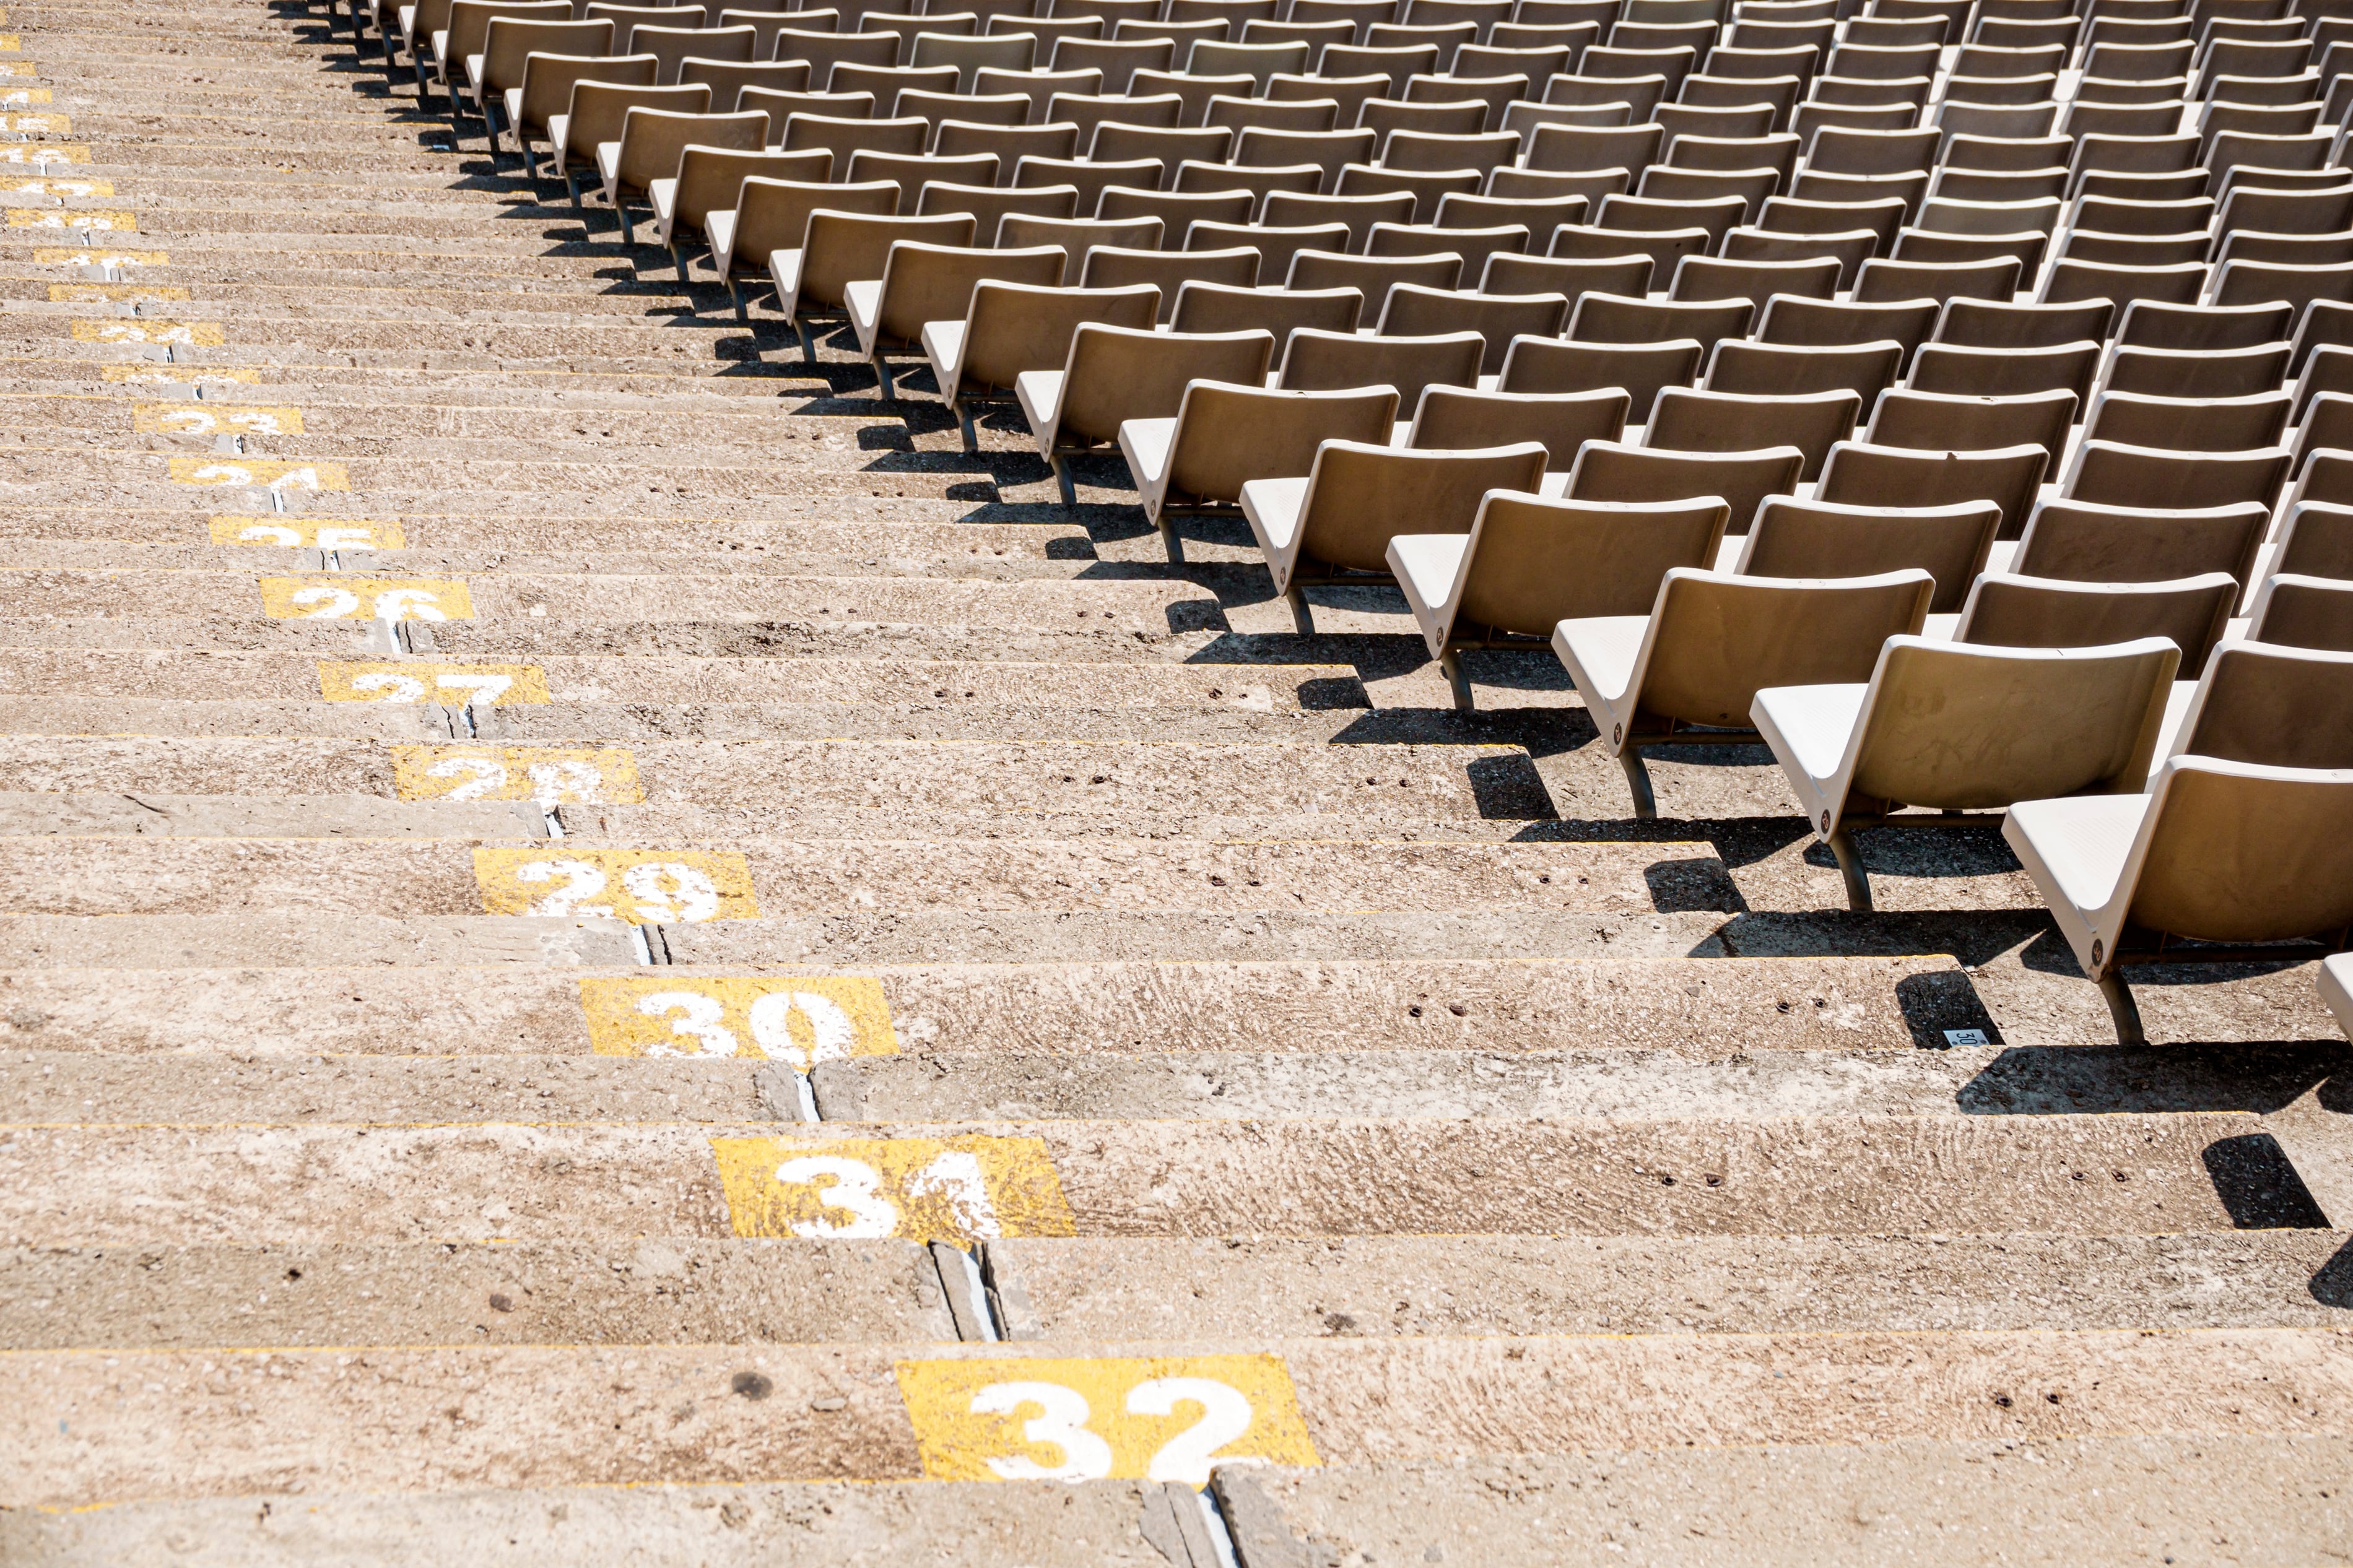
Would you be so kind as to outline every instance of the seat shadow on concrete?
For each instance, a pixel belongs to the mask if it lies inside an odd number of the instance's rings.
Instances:
[[[2308,1286],[2312,1298],[2323,1305],[2353,1310],[2353,1240],[2348,1240],[2313,1278]]]
[[[2317,1087],[2324,1103],[2353,1098],[2353,1044],[2321,1040],[2201,1046],[2075,1046],[2005,1047],[1957,1093],[1957,1108],[1973,1114],[2027,1115],[2217,1111],[2276,1112]]]

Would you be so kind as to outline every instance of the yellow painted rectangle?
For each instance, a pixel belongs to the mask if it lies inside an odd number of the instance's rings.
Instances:
[[[38,74],[38,68],[33,61],[0,61],[0,77],[16,76],[34,76]],[[0,16],[4,16],[5,12],[0,12]]]
[[[168,252],[87,247],[37,247],[33,253],[36,263],[49,265],[105,266],[128,268],[167,264]]]
[[[866,976],[694,976],[688,978],[596,978],[579,981],[581,1002],[595,1054],[621,1057],[737,1057],[782,1060],[803,1071],[824,1060],[898,1053],[887,999],[879,980]]]
[[[46,88],[0,88],[0,108],[14,110],[50,105],[53,101],[52,89]],[[7,72],[12,76],[18,73]]]
[[[6,208],[6,226],[13,228],[71,228],[100,232],[129,233],[137,231],[135,213],[126,210],[45,208]]]
[[[312,520],[286,515],[259,516],[224,514],[208,519],[212,543],[335,550],[396,550],[405,548],[405,536],[399,523],[351,520]]]
[[[169,402],[133,405],[133,429],[140,433],[191,435],[302,435],[302,415],[299,407],[281,405],[232,405],[211,403]]]
[[[437,703],[450,706],[543,705],[551,701],[543,671],[539,667],[517,664],[482,663],[319,661],[318,668],[322,697],[327,701],[376,701],[398,703]]]
[[[739,853],[702,850],[554,848],[476,848],[475,867],[487,914],[554,917],[603,916],[639,924],[758,918],[748,861]]]
[[[714,1138],[711,1140],[733,1229],[745,1237],[944,1239],[965,1245],[997,1237],[1068,1237],[1076,1230],[1042,1139],[976,1136],[952,1138],[842,1139]]]
[[[106,383],[122,384],[254,384],[259,380],[259,368],[232,367],[174,367],[144,363],[134,364],[115,364],[100,366],[101,378]]]
[[[50,302],[77,303],[99,303],[140,301],[188,303],[191,292],[184,287],[155,285],[82,283],[54,283],[47,286]]]
[[[144,343],[224,346],[226,342],[224,328],[217,322],[168,321],[161,318],[121,318],[118,319],[77,319],[72,322],[71,334],[76,341],[103,343]]]
[[[42,165],[52,164],[85,164],[91,162],[91,150],[89,144],[63,143],[0,143],[0,163],[11,163]],[[0,119],[12,118],[0,114]]]
[[[543,805],[634,804],[645,798],[633,757],[626,749],[451,745],[392,747],[396,793],[400,800],[533,800]]]
[[[348,491],[351,488],[347,469],[340,463],[298,458],[266,458],[226,456],[175,458],[166,459],[173,482],[199,487],[259,487],[284,491]]]
[[[0,132],[10,132],[25,134],[70,134],[71,120],[68,114],[53,111],[0,112]]]
[[[1213,1464],[1244,1460],[1306,1468],[1320,1464],[1284,1363],[1278,1355],[1260,1354],[1061,1359],[984,1357],[893,1363],[928,1479],[955,1481],[1129,1479],[1205,1486]]]
[[[410,577],[383,577],[342,574],[322,574],[303,576],[265,577],[259,582],[263,615],[269,618],[403,621],[441,621],[474,618],[469,590],[463,581]]]

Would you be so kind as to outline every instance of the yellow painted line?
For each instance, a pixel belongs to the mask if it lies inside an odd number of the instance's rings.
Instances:
[[[965,1245],[994,1237],[1069,1237],[1076,1229],[1043,1139],[976,1136],[967,1137],[835,1139],[719,1137],[710,1139],[735,1234],[747,1237],[944,1239]]]
[[[0,108],[14,110],[50,104],[53,100],[52,89],[46,88],[0,88]],[[5,74],[31,74],[12,71]]]
[[[78,228],[96,232],[129,233],[137,231],[136,215],[130,210],[38,208],[6,208],[6,226],[13,228]]]
[[[259,381],[259,369],[244,367],[175,367],[142,363],[101,365],[101,380],[111,384],[184,384],[215,383],[252,384]]]
[[[0,163],[61,164],[86,164],[92,162],[90,144],[66,143],[0,143]]]
[[[172,402],[133,405],[133,428],[137,433],[206,435],[211,434],[301,435],[304,432],[301,409],[284,405],[231,405]]]
[[[56,265],[134,267],[163,265],[168,262],[168,253],[161,251],[83,247],[39,247],[35,250],[33,259],[37,264]]]
[[[645,798],[632,753],[620,748],[565,748],[452,745],[392,747],[396,793],[400,800],[528,800],[550,806],[564,804],[635,804]]]
[[[0,62],[0,77],[10,76],[33,76],[38,74],[38,67],[33,61],[18,61]]]
[[[1241,1459],[1306,1468],[1320,1464],[1286,1367],[1280,1356],[1261,1354],[1115,1358],[1000,1358],[895,1362],[894,1370],[917,1439],[926,1479],[950,1481],[1131,1479],[1205,1486],[1213,1462]]]
[[[551,701],[543,668],[529,665],[495,663],[448,663],[420,661],[322,661],[317,668],[324,701],[375,701],[398,703],[438,703],[451,706],[543,705]]]
[[[141,301],[185,303],[191,300],[190,291],[185,287],[153,285],[77,283],[54,284],[47,285],[50,302],[79,303],[100,303]]]
[[[264,616],[278,619],[379,620],[396,622],[410,620],[440,621],[474,618],[468,585],[460,581],[427,578],[359,576],[342,574],[322,574],[306,576],[264,577],[259,583]]]
[[[47,195],[73,200],[113,197],[116,194],[111,181],[93,178],[61,177],[47,175],[0,175],[0,195]]]
[[[71,131],[71,117],[64,112],[47,111],[43,112],[0,112],[0,131],[29,134],[69,134]]]
[[[285,515],[261,516],[220,513],[208,519],[209,536],[214,544],[340,550],[397,550],[405,547],[405,537],[399,524],[357,520],[311,520]]]
[[[166,460],[173,482],[199,487],[260,487],[285,491],[348,491],[351,488],[347,472],[343,464],[301,458],[266,458],[240,457],[174,457]]]
[[[219,322],[170,321],[163,319],[122,318],[92,320],[77,318],[71,324],[71,336],[75,341],[102,343],[151,343],[197,346],[226,346],[225,331]]]
[[[783,1060],[804,1071],[825,1060],[898,1053],[887,997],[878,979],[868,976],[693,976],[687,978],[595,978],[577,982],[594,1054],[620,1057],[736,1057]]]
[[[474,864],[487,914],[565,918],[582,916],[616,918],[633,924],[666,922],[694,923],[718,919],[754,919],[759,917],[748,862],[741,854],[723,851],[530,847],[475,849]]]
[[[0,34],[0,51],[16,52],[21,49],[21,37],[16,34]]]

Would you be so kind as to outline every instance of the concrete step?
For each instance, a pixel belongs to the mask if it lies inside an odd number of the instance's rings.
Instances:
[[[2090,1115],[1331,1120],[900,1123],[888,1131],[776,1123],[351,1125],[19,1125],[0,1135],[14,1154],[0,1187],[8,1239],[33,1247],[336,1239],[479,1240],[756,1235],[896,1234],[970,1241],[992,1232],[1095,1237],[1952,1233],[2149,1234],[2234,1229],[2235,1167],[2255,1171],[2263,1223],[2324,1224],[2260,1119],[2241,1112]],[[861,1207],[829,1205],[830,1169],[791,1166],[804,1156],[852,1160],[881,1195]],[[962,1187],[923,1173],[943,1160],[963,1164]]]
[[[1193,707],[1249,713],[1324,707],[1361,715],[1365,691],[1351,667],[1336,664],[1131,662],[1112,668],[1024,661],[998,637],[993,657],[977,661],[791,657],[713,658],[658,654],[622,658],[554,654],[535,660],[553,706],[785,704],[1094,709]],[[11,697],[188,701],[220,700],[317,702],[322,692],[319,659],[289,650],[206,651],[152,645],[138,648],[67,649],[0,643],[0,681]],[[473,710],[478,721],[515,720],[509,705]],[[347,706],[370,709],[414,706],[376,697]],[[350,689],[343,670],[325,671],[340,692]]]
[[[803,575],[966,574],[968,563],[1036,561],[1074,564],[1109,559],[1155,565],[1144,530],[1109,526],[1094,510],[1019,522],[958,521],[942,515],[939,504],[872,497],[819,519],[811,502],[790,510],[781,503],[759,519],[424,513],[379,518],[340,514],[324,494],[308,498],[301,512],[192,512],[185,504],[91,516],[73,509],[16,508],[0,516],[0,533],[23,565],[82,570],[142,566],[199,565],[231,570],[318,569],[329,549],[348,570],[400,573],[454,563],[547,558],[549,570],[577,572],[592,563],[627,574],[681,571],[715,560],[724,571],[765,570],[790,554],[858,556],[861,571]],[[185,563],[168,552],[219,551]]]
[[[16,916],[203,916],[250,910],[413,918],[478,914],[567,917],[594,909],[635,923],[735,921],[833,914],[1011,911],[1372,913],[1486,911],[1629,913],[1703,908],[1733,893],[1721,864],[1704,844],[1452,844],[1397,841],[1255,843],[1100,841],[1075,847],[1052,840],[832,842],[748,837],[635,846],[396,839],[211,838],[47,836],[0,840],[0,910]]]
[[[1009,1119],[1261,1119],[1289,1116],[1396,1118],[2057,1114],[2104,1110],[2274,1110],[2353,1065],[2353,1049],[2323,1042],[2253,1053],[2237,1047],[2202,1051],[2072,1047],[1780,1051],[1696,1064],[1688,1051],[1603,1045],[1579,1051],[1199,1052],[1173,1040],[1163,1052],[1146,1055],[924,1052],[823,1062],[814,1071],[817,1100],[827,1121],[922,1121],[969,1115]]]
[[[1141,1469],[1195,1415],[1122,1419],[1122,1401],[1176,1353],[1246,1402],[1253,1423],[1224,1453],[1313,1461],[1345,1479],[1357,1465],[1422,1466],[1620,1450],[2058,1439],[2081,1431],[2303,1441],[2335,1458],[2342,1415],[2295,1392],[2342,1387],[2345,1337],[2326,1330],[2237,1330],[2194,1333],[1983,1334],[1255,1342],[1244,1355],[1226,1346],[1068,1345],[1048,1359],[1004,1347],[549,1347],[24,1354],[0,1364],[11,1411],[5,1429],[17,1503],[53,1510],[339,1486],[357,1490],[448,1492],[489,1486],[723,1483],[771,1479],[899,1480],[987,1473],[987,1459],[1056,1453],[1019,1438],[1016,1415],[975,1421],[961,1407],[992,1382],[1083,1384],[1092,1420],[1113,1432],[1103,1469]],[[2319,1468],[2284,1471],[2310,1518]],[[57,1444],[58,1420],[79,1442]]]
[[[373,577],[354,573],[311,573],[293,579],[230,572],[0,570],[0,623],[58,614],[129,620],[183,618],[241,613],[288,620],[374,620],[384,593],[402,594],[404,616],[466,622],[476,637],[499,635],[509,622],[649,625],[662,621],[958,625],[991,630],[1101,631],[1154,642],[1176,632],[1222,628],[1216,599],[1182,579],[986,583],[965,581],[660,574],[648,576],[485,574],[457,584],[434,583],[420,590],[414,579]],[[430,602],[414,597],[419,590],[437,595]]]
[[[1213,1568],[1218,1562],[1189,1489],[1183,1495],[1206,1556],[1191,1559],[1163,1484],[1106,1480],[1025,1487],[985,1482],[746,1483],[613,1489],[501,1479],[493,1489],[378,1495],[315,1492],[161,1502],[125,1502],[93,1511],[46,1512],[18,1509],[0,1515],[0,1551],[61,1568],[111,1568],[137,1560],[163,1539],[191,1566],[428,1568],[454,1558],[504,1568],[559,1560],[590,1568],[696,1568],[742,1553],[838,1568]]]
[[[723,1049],[710,1036],[676,1031],[676,1011],[642,1012],[636,999],[670,991],[712,996],[740,1056],[765,1055],[746,1012],[759,995],[849,986],[840,1002],[860,1023],[854,1052],[1014,1054],[1087,1052],[1152,1057],[1173,1050],[1546,1053],[1574,1038],[1584,1050],[1673,1051],[1694,1060],[1755,1063],[1752,1053],[1842,1051],[1880,1054],[1945,1046],[1944,1026],[1983,1026],[1968,978],[1948,956],[1861,958],[1292,963],[1237,961],[1196,963],[1092,963],[998,967],[963,963],[875,968],[842,977],[807,969],[712,973],[676,965],[554,973],[521,967],[407,969],[385,964],[315,971],[11,969],[0,973],[0,1042],[44,1053],[224,1051],[242,1057],[608,1054],[650,1058]]]
[[[1714,1448],[1223,1471],[1219,1487],[1250,1563],[1459,1562],[1547,1565],[1587,1547],[1632,1563],[1811,1565],[1826,1559],[1872,1565],[1914,1563],[1925,1537],[1945,1563],[2063,1568],[2087,1561],[2205,1561],[2217,1541],[2280,1562],[2321,1561],[2336,1542],[2326,1514],[2353,1447],[2338,1437],[2193,1436],[1896,1441],[1740,1451]],[[1149,1483],[1101,1480],[1026,1487],[981,1482],[748,1484],[577,1490],[549,1487],[375,1496],[314,1492],[113,1506],[67,1514],[20,1510],[0,1519],[0,1544],[66,1568],[129,1562],[160,1538],[189,1564],[429,1568],[456,1555],[499,1568],[547,1562],[686,1568],[746,1552],[844,1568],[906,1563],[1048,1568],[1210,1568],[1217,1556],[1192,1557],[1162,1491]]]
[[[930,813],[1060,813],[1107,817],[1149,832],[1172,815],[1317,816],[1334,836],[1381,826],[1417,829],[1437,818],[1526,821],[1549,816],[1549,805],[1528,754],[1518,747],[1145,743],[1022,744],[980,742],[660,742],[593,751],[473,744],[388,748],[354,741],[145,739],[114,735],[103,741],[0,738],[0,784],[186,796],[352,795],[460,802],[517,798],[607,807],[581,813],[566,828],[625,835],[638,817],[626,808],[643,801],[654,816],[760,809],[786,826],[801,812],[911,813],[910,826]],[[791,780],[790,801],[779,805],[777,784]]]
[[[957,1334],[932,1255],[913,1241],[793,1238],[677,1242],[654,1238],[599,1246],[578,1242],[499,1244],[300,1242],[287,1245],[0,1250],[0,1325],[12,1350],[331,1346],[361,1344],[734,1343],[956,1340]]]
[[[2190,1234],[1504,1237],[1363,1237],[1345,1238],[1001,1238],[986,1243],[990,1275],[1022,1309],[1007,1324],[1014,1337],[1064,1342],[1124,1334],[1167,1339],[1404,1339],[1498,1335],[1820,1333],[2353,1326],[2353,1233],[2319,1229],[2263,1229]]]

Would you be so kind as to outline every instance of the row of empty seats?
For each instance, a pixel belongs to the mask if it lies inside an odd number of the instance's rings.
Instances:
[[[2246,834],[2353,826],[2353,192],[2336,87],[2353,26],[2253,0],[1875,2],[1861,16],[1816,0],[1387,5],[1194,0],[923,16],[456,3],[430,44],[410,20],[399,42],[468,117],[616,215],[625,239],[644,210],[683,279],[703,257],[746,320],[765,285],[807,360],[842,326],[889,399],[920,363],[977,452],[981,420],[1018,418],[1074,503],[1073,463],[1117,452],[1176,563],[1187,518],[1245,521],[1304,636],[1315,630],[1309,589],[1350,581],[1393,582],[1466,712],[1475,708],[1464,653],[1550,647],[1626,773],[1635,816],[1656,813],[1642,748],[1763,741],[1867,909],[1857,829],[1981,822],[1994,810],[2129,1038],[2139,1026],[2116,966],[2158,951],[2133,929],[2226,942],[2345,937],[2353,868],[2249,855]]]

